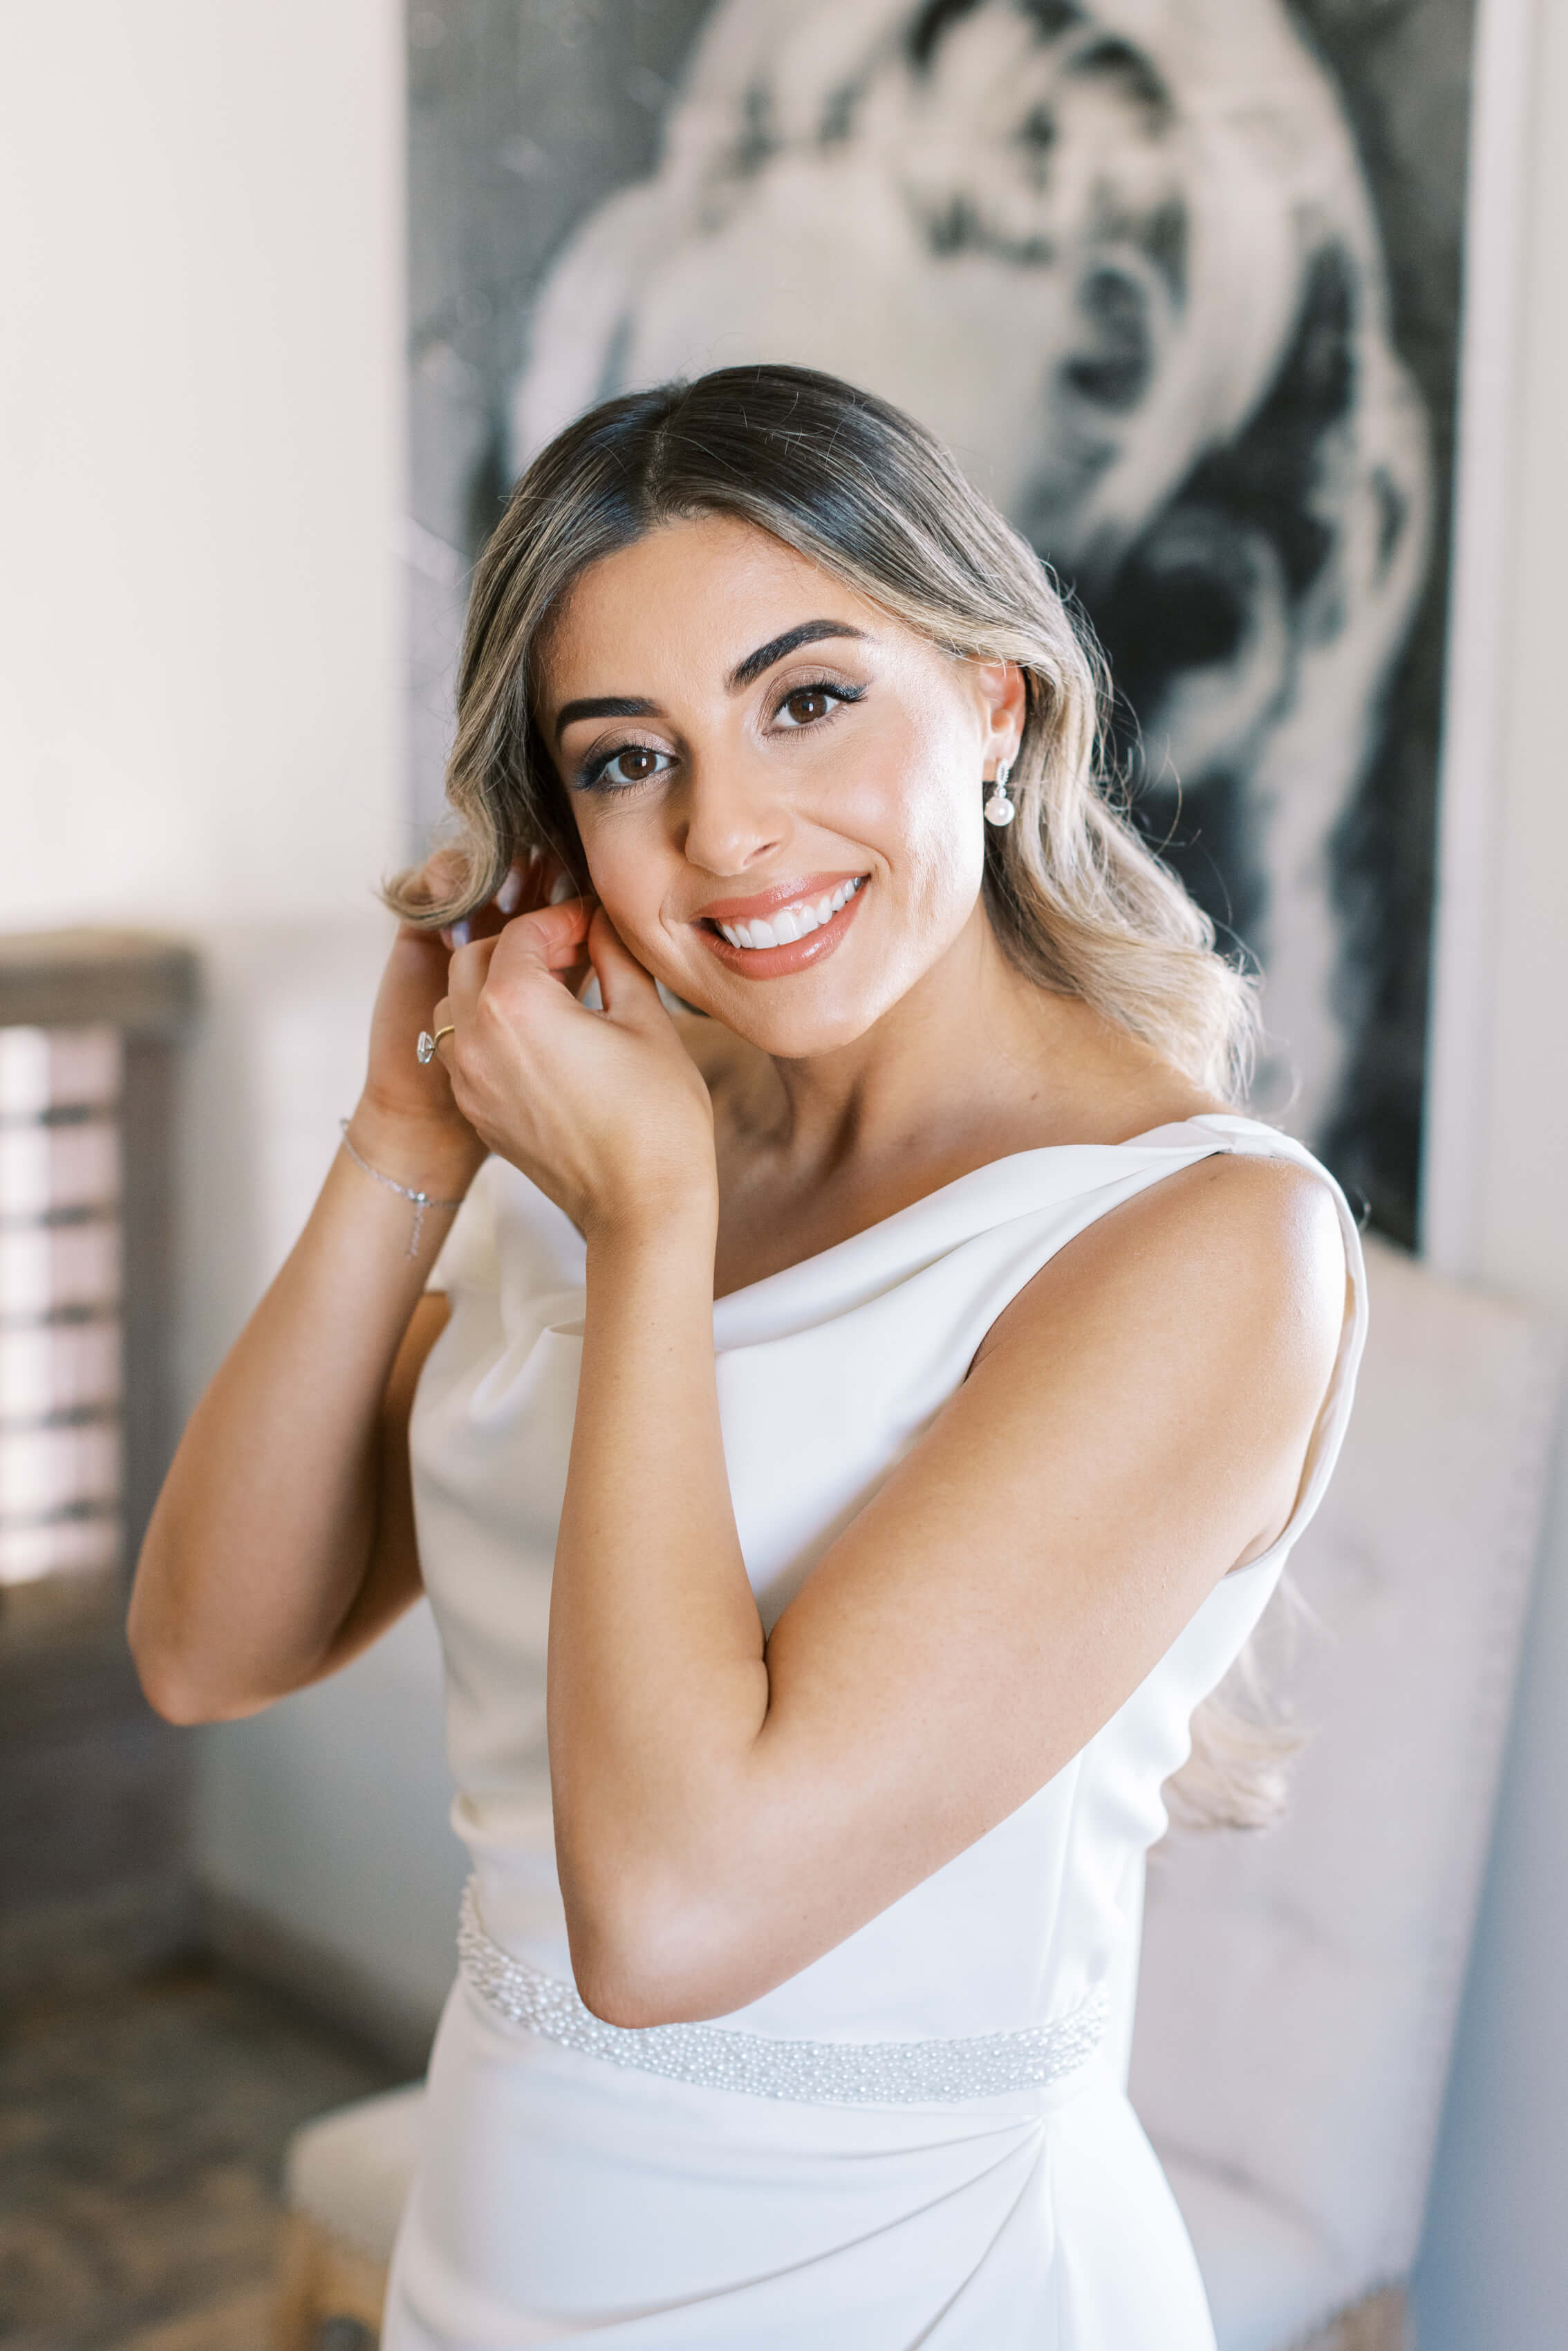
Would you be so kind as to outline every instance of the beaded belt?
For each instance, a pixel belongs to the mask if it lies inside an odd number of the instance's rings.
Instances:
[[[791,2102],[848,2105],[954,2102],[1054,2084],[1088,2061],[1103,2037],[1109,2003],[1099,1988],[1065,2016],[1051,2023],[977,2038],[842,2043],[768,2038],[697,2022],[624,2029],[600,2020],[584,2005],[572,1984],[542,1973],[503,1950],[484,1932],[472,1880],[463,1896],[457,1944],[464,1972],[472,1989],[503,2017],[553,2042],[615,2064],[698,2085]]]

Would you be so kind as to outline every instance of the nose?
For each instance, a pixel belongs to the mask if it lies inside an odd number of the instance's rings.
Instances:
[[[676,805],[679,846],[687,862],[717,877],[729,878],[755,870],[782,846],[789,831],[789,813],[779,804],[768,778],[739,754],[692,763]]]

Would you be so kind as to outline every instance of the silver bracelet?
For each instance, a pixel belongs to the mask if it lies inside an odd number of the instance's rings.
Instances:
[[[352,1144],[348,1132],[350,1120],[340,1119],[343,1148],[361,1169],[386,1187],[412,1203],[413,1207],[413,1226],[406,1256],[416,1259],[420,1252],[423,1217],[426,1209],[455,1210],[463,1205],[462,1198],[436,1200],[423,1189],[414,1189],[400,1184],[367,1162]]]

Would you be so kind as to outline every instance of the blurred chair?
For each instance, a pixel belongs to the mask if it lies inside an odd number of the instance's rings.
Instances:
[[[1311,1738],[1296,1767],[1289,1817],[1274,1834],[1174,1836],[1152,1863],[1132,2087],[1189,2224],[1214,2309],[1219,2351],[1404,2351],[1406,2280],[1416,2249],[1543,1506],[1561,1359],[1555,1337],[1516,1308],[1454,1287],[1385,1246],[1369,1249],[1372,1327],[1358,1408],[1329,1498],[1294,1558],[1295,1575],[1313,1616],[1291,1677],[1295,1708]],[[291,2146],[285,2189],[292,2217],[275,2351],[311,2351],[317,2327],[335,2317],[373,2327],[416,2143],[421,2091],[417,2084],[307,2125]]]
[[[284,2192],[288,2211],[275,2315],[274,2351],[319,2351],[318,2335],[334,2321],[358,2323],[373,2343],[379,2332],[390,2254],[415,2159],[423,2085],[358,2101],[305,2126],[293,2138],[286,2160]]]
[[[1456,1287],[1384,1245],[1368,1248],[1372,1324],[1357,1406],[1334,1481],[1292,1564],[1311,1619],[1297,1641],[1291,1695],[1308,1742],[1294,1769],[1288,1817],[1274,1834],[1174,1836],[1151,1865],[1131,2091],[1187,2219],[1209,2293],[1221,2351],[1270,2351],[1321,2342],[1344,2351],[1395,2351],[1406,2342],[1405,2288],[1419,2240],[1448,2063],[1487,1848],[1529,1590],[1541,1539],[1561,1368],[1558,1337],[1517,1308]]]

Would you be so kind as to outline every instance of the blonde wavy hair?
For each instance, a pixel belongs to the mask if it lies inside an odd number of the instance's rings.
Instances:
[[[992,929],[1013,965],[1045,989],[1077,998],[1140,1040],[1212,1097],[1239,1102],[1249,1078],[1258,1019],[1255,981],[1216,950],[1213,925],[1135,831],[1102,764],[1110,685],[1102,654],[1037,553],[976,488],[937,437],[890,403],[833,377],[791,365],[735,367],[611,399],[580,417],[538,455],[517,484],[475,571],[459,672],[456,731],[445,783],[455,822],[436,891],[427,870],[397,876],[384,895],[405,920],[447,925],[492,898],[518,853],[549,848],[581,883],[589,879],[569,801],[536,715],[537,665],[550,626],[574,583],[591,565],[668,522],[712,514],[741,519],[781,541],[956,659],[1015,662],[1026,681],[1026,718],[1010,785],[1018,817],[1007,830],[987,828],[984,893]],[[1195,1720],[1193,1761],[1173,1785],[1173,1810],[1187,1820],[1259,1824],[1278,1808],[1278,1761],[1290,1744],[1238,1690],[1239,1704],[1210,1699]]]

